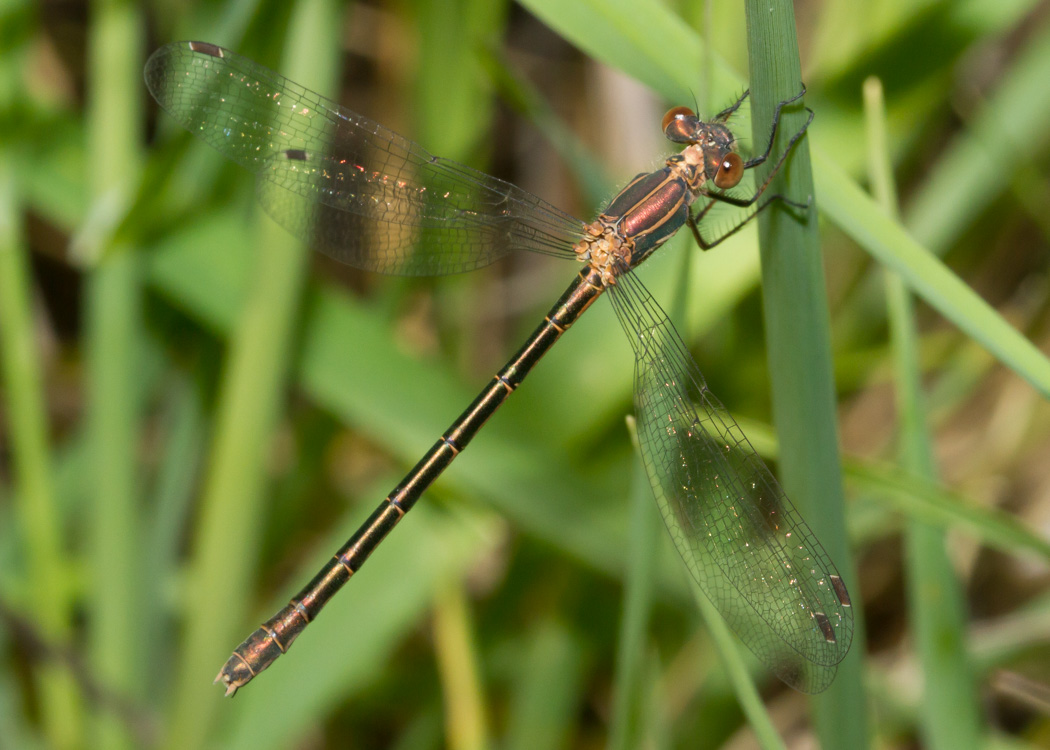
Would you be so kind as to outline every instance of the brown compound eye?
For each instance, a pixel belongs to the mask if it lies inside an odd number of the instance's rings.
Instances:
[[[687,107],[679,106],[668,110],[662,121],[662,129],[666,137],[673,142],[680,143],[688,143],[694,141],[696,128],[698,122],[695,113]]]
[[[695,117],[695,113],[687,107],[683,106],[679,106],[668,110],[663,119],[661,128],[666,131],[671,122],[680,118],[691,118]]]
[[[743,162],[740,156],[735,153],[729,153],[723,158],[713,179],[715,186],[724,190],[734,187],[741,181],[743,174]]]

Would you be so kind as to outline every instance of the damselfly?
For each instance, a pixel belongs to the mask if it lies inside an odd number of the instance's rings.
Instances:
[[[258,176],[258,196],[266,211],[291,232],[331,256],[362,269],[400,275],[445,274],[477,269],[512,251],[527,250],[581,262],[584,266],[523,346],[311,582],[237,648],[217,676],[230,696],[278,658],[355,572],[567,328],[606,291],[635,353],[635,394],[639,440],[644,466],[671,537],[696,582],[750,650],[788,684],[810,693],[828,686],[852,642],[853,618],[848,591],[828,555],[724,407],[714,397],[679,334],[632,270],[685,224],[703,249],[716,245],[779,197],[762,195],[811,120],[793,135],[764,182],[742,196],[732,193],[748,170],[769,159],[782,108],[800,100],[805,91],[777,105],[764,152],[743,160],[728,122],[749,94],[706,122],[683,106],[667,112],[662,124],[666,138],[685,147],[655,172],[636,176],[590,224],[580,221],[518,187],[455,162],[435,157],[413,142],[242,57],[209,43],[185,42],[163,46],[146,62],[145,81],[159,104],[185,128]],[[746,208],[745,216],[716,238],[704,239],[698,224],[718,202]]]

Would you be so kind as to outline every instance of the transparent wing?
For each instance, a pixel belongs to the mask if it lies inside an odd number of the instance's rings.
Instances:
[[[436,157],[417,144],[239,55],[204,42],[177,42],[158,49],[148,60],[144,75],[149,90],[161,106],[184,127],[234,161],[259,176],[259,198],[267,212],[290,231],[339,260],[364,269],[400,275],[423,275],[463,272],[482,266],[517,248],[573,259],[571,245],[583,235],[584,223],[512,184],[454,162]]]
[[[633,273],[625,273],[609,291],[616,313],[636,353],[635,394],[639,437],[643,462],[667,527],[693,578],[748,648],[786,683],[804,692],[818,692],[828,687],[851,644],[854,623],[848,593],[831,560],[727,411],[708,390],[703,376],[669,320]]]

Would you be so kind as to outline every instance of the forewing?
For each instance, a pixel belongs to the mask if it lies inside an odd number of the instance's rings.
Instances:
[[[513,250],[522,249],[574,259],[570,246],[582,236],[584,223],[514,185],[449,160],[434,157],[417,144],[241,56],[207,43],[179,42],[162,47],[151,56],[145,68],[146,85],[163,108],[192,133],[261,178],[258,195],[266,211],[290,231],[335,258],[364,269],[400,275],[455,273],[480,267]]]

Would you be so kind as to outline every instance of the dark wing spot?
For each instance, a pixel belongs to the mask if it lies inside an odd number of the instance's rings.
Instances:
[[[828,643],[835,643],[837,640],[830,622],[826,615],[822,612],[814,612],[814,617],[825,638]]]
[[[847,590],[839,575],[830,575],[830,579],[832,584],[833,589],[841,605],[845,607],[851,607],[851,601]]]
[[[192,51],[197,52],[219,58],[223,58],[225,56],[222,48],[216,45],[204,42],[190,42],[189,45]]]

